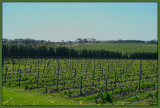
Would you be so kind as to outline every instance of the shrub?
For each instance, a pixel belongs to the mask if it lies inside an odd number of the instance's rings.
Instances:
[[[102,102],[104,103],[108,102],[113,103],[113,96],[109,93],[104,93],[102,96]]]
[[[67,95],[68,93],[65,89],[64,91],[64,95]]]

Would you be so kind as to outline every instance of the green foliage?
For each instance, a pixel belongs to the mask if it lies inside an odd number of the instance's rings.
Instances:
[[[104,103],[108,102],[113,103],[113,96],[109,93],[103,93],[103,95],[101,95],[102,103]]]
[[[138,96],[134,96],[132,97],[127,99],[128,101],[133,102],[137,101],[139,98]]]
[[[89,87],[86,89],[93,90],[96,88],[94,87]]]
[[[66,90],[64,90],[64,95],[67,95],[68,93],[68,91]]]
[[[113,92],[113,94],[117,94],[121,92],[121,89],[114,89]]]
[[[25,90],[29,88],[26,82],[25,86],[24,90],[25,88]]]
[[[157,99],[158,99],[158,90],[156,90],[155,94],[154,94]]]

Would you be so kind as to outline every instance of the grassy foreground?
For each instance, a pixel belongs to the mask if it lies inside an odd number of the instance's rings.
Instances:
[[[79,103],[74,101],[70,99],[60,98],[60,95],[55,97],[49,94],[45,94],[38,92],[35,90],[25,90],[21,88],[15,88],[3,87],[3,105],[31,105],[79,105]]]
[[[96,105],[95,103],[86,101],[87,100],[83,97],[81,97],[74,99],[70,99],[67,97],[66,97],[60,93],[48,94],[44,94],[40,91],[34,90],[25,90],[21,88],[17,88],[3,87],[3,105],[18,105],[22,106],[27,105],[70,105],[68,106],[75,105],[94,105],[98,106],[103,104],[98,104]],[[153,93],[156,91],[154,90],[151,91],[138,94],[134,94],[131,96],[125,99],[123,99],[123,101],[120,99],[119,98],[116,102],[112,103],[114,104],[108,103],[102,105],[158,105],[155,103],[155,99],[152,99],[149,95],[148,97],[148,93]]]

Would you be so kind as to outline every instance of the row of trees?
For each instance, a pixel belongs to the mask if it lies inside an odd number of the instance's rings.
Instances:
[[[27,45],[19,44],[21,45],[13,44],[3,44],[2,47],[2,54],[3,58],[13,58],[28,57],[26,58],[39,57],[43,58],[50,57],[68,58],[84,57],[89,58],[123,58],[130,58],[135,59],[139,58],[146,59],[156,59],[158,58],[158,54],[155,52],[135,53],[133,53],[129,55],[127,54],[123,54],[120,52],[115,52],[103,50],[85,50],[87,49],[79,50],[78,51],[70,48],[64,47],[55,47],[44,44],[38,45]]]
[[[36,40],[28,38],[24,39],[17,39],[11,40],[13,39],[7,39],[6,38],[2,39],[3,44],[4,43],[11,44],[45,44],[43,43],[48,44],[54,44],[54,42],[42,40]]]
[[[138,53],[134,53],[130,54],[130,58],[134,58],[143,59],[149,58],[147,59],[154,59],[152,58],[157,59],[158,59],[158,53],[152,53],[144,52],[140,52]]]
[[[117,41],[116,40],[108,41],[101,41],[97,40],[94,38],[78,38],[74,41],[65,41],[63,40],[60,42],[47,41],[43,40],[37,40],[28,38],[24,39],[15,39],[13,40],[4,38],[3,40],[2,38],[2,42],[4,43],[19,44],[27,44],[25,45],[30,44],[35,44],[33,45],[41,44],[45,44],[43,43],[48,44],[54,44],[58,43],[63,45],[64,44],[80,43],[98,43],[102,42],[117,43],[142,43],[157,44],[158,42],[158,41],[154,39],[154,40],[147,41],[137,40],[121,40],[121,39]]]
[[[81,43],[94,43],[99,41],[94,38],[77,38],[76,42]]]

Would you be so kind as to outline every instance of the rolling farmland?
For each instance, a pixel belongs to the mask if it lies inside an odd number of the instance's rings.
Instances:
[[[91,44],[87,43],[89,44],[75,44],[74,46],[74,44],[69,47],[73,48],[77,50],[86,49],[101,50],[103,50],[116,51],[124,53],[129,52],[127,53],[142,52],[157,52],[157,44],[152,44],[136,43],[89,43]]]
[[[159,8],[158,2],[136,2],[126,3],[101,1],[93,2],[85,2],[81,3],[77,2],[47,2],[43,3],[37,2],[26,2],[22,3],[16,2],[10,2],[8,1],[1,4],[2,15],[1,16],[2,21],[1,32],[2,33],[1,42],[2,53],[1,60],[2,105],[4,106],[33,106],[32,105],[45,107],[49,105],[52,107],[57,107],[56,105],[67,107],[73,106],[80,107],[86,106],[93,107],[110,107],[114,106],[118,107],[140,105],[158,107],[158,88],[160,88],[158,85],[159,80],[158,77],[158,66],[160,66],[158,60],[158,28],[157,19]]]

